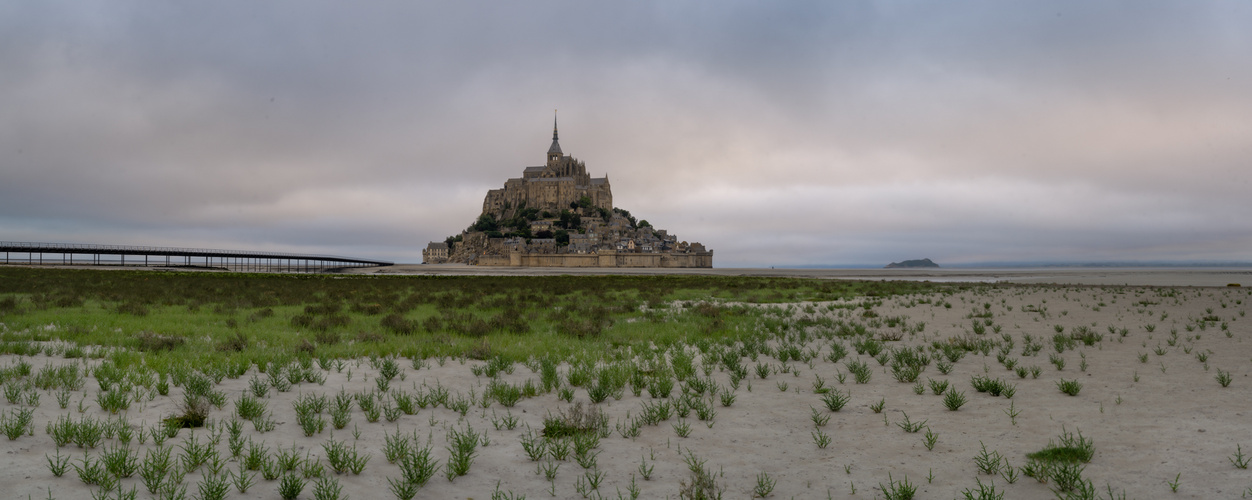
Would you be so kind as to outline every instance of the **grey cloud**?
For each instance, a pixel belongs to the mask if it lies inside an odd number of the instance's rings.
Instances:
[[[219,3],[31,2],[0,5],[0,218],[1,239],[95,240],[129,243],[256,245],[419,258],[419,246],[462,229],[477,215],[483,192],[542,160],[551,108],[561,108],[563,145],[597,174],[609,173],[619,205],[681,235],[717,248],[719,264],[885,263],[897,252],[930,249],[952,261],[1155,256],[1252,259],[1238,247],[1252,232],[1239,216],[1252,210],[1246,198],[1252,153],[1252,7],[1236,3],[1018,3],[990,2],[630,3],[614,5],[555,2],[364,3],[349,6],[315,2]]]

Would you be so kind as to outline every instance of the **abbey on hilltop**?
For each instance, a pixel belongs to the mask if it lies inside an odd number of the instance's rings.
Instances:
[[[698,243],[689,243],[632,216],[629,211],[614,207],[609,177],[591,178],[583,162],[564,154],[559,144],[557,126],[554,118],[553,140],[547,152],[545,165],[523,168],[522,177],[507,179],[503,188],[489,190],[484,200],[481,216],[464,231],[441,242],[431,242],[423,252],[423,263],[460,263],[489,266],[546,267],[649,267],[712,268],[712,252]]]
[[[502,189],[489,190],[483,204],[483,214],[489,214],[501,221],[511,214],[526,208],[541,212],[558,213],[586,198],[595,209],[613,210],[610,182],[606,176],[602,178],[590,178],[584,163],[571,156],[564,156],[559,144],[557,127],[554,119],[553,139],[547,153],[547,160],[544,166],[525,167],[521,178],[508,179]]]

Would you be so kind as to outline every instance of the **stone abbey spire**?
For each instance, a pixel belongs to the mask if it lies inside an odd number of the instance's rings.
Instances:
[[[552,164],[559,160],[563,154],[558,141],[558,135],[556,111],[554,109],[554,121],[553,138],[552,143],[547,153],[548,159],[548,164]]]

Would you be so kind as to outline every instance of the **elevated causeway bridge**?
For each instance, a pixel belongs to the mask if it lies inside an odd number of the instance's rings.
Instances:
[[[327,255],[315,255],[269,252],[182,248],[23,242],[0,242],[0,250],[4,255],[4,264],[41,265],[93,265],[186,267],[220,269],[234,271],[277,272],[321,272],[333,269],[356,267],[391,266],[392,262]]]

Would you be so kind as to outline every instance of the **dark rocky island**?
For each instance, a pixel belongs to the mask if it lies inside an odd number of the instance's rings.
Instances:
[[[932,261],[928,258],[917,260],[907,260],[900,262],[894,262],[884,267],[888,269],[897,268],[938,268],[940,266]]]

